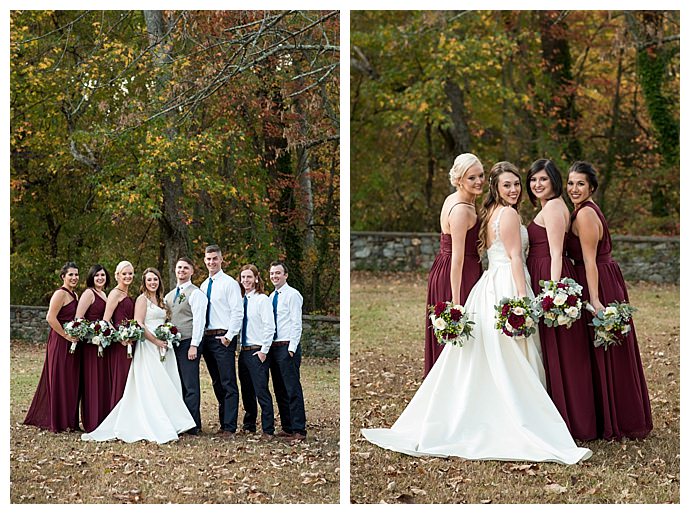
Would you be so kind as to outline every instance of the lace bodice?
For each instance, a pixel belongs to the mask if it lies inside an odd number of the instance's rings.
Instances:
[[[144,320],[146,327],[149,331],[153,333],[155,329],[166,321],[166,311],[162,308],[152,302],[147,298],[147,306],[146,315]]]
[[[506,250],[500,235],[500,219],[504,211],[507,207],[503,206],[498,213],[493,223],[495,238],[491,246],[487,251],[487,255],[489,260],[489,266],[499,264],[509,264],[510,260],[506,252]],[[529,243],[529,238],[527,230],[525,226],[520,223],[520,234],[523,257],[523,264],[526,260],[526,255]]]

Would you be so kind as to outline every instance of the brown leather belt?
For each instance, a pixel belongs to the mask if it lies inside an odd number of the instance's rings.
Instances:
[[[211,336],[224,335],[227,333],[227,329],[210,329],[204,331],[204,336]]]
[[[254,351],[261,350],[262,347],[259,345],[250,345],[248,346],[242,346],[242,351]]]
[[[273,341],[272,344],[272,346],[285,346],[289,345],[289,341]]]

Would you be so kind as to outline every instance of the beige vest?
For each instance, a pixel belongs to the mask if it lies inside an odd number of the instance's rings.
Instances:
[[[165,302],[171,312],[171,322],[177,327],[180,332],[182,340],[192,338],[193,328],[193,314],[189,302],[189,298],[193,291],[199,289],[193,284],[189,284],[175,301],[176,288],[172,289],[165,297]]]

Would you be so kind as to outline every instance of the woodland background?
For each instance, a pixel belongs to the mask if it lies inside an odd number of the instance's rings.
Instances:
[[[119,260],[130,260],[138,271],[156,265],[174,283],[173,267],[178,255],[190,255],[202,269],[194,277],[204,276],[203,247],[214,242],[223,248],[227,273],[236,274],[241,264],[252,262],[265,271],[272,259],[285,258],[290,266],[290,283],[302,291],[308,313],[337,313],[339,290],[339,17],[337,11],[11,11],[10,24],[11,101],[10,182],[11,303],[44,304],[59,282],[55,273],[67,259],[78,263],[84,279],[90,265],[99,261],[112,271]]]
[[[618,234],[679,235],[679,195],[680,11],[352,11],[351,16],[351,230],[398,231],[438,231],[438,213],[449,190],[448,171],[456,155],[467,151],[478,155],[487,172],[499,159],[511,161],[524,171],[538,158],[552,158],[564,174],[573,160],[590,160],[600,172],[600,186],[595,198],[604,211],[612,230]],[[526,200],[521,211],[529,215],[531,207]]]

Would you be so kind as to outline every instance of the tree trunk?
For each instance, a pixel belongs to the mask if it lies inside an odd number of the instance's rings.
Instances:
[[[445,92],[450,104],[450,108],[449,115],[451,122],[450,132],[446,139],[449,144],[451,152],[451,161],[459,154],[471,151],[471,138],[469,128],[467,124],[467,115],[464,103],[464,92],[455,81],[447,80],[444,85]]]
[[[160,184],[162,192],[161,216],[159,220],[159,227],[161,236],[162,252],[167,262],[168,280],[169,288],[176,284],[175,265],[178,258],[184,255],[191,256],[189,241],[188,227],[180,215],[181,201],[183,197],[183,189],[178,174],[174,171],[166,170],[162,172]],[[167,67],[172,62],[171,51],[171,44],[167,37],[167,27],[163,11],[147,11],[144,14],[150,43],[153,47],[157,69],[156,83],[159,93],[166,91],[169,86],[170,76]],[[172,139],[176,132],[171,114],[165,116],[166,130],[166,135]]]
[[[582,148],[580,143],[573,132],[573,128],[580,117],[575,105],[575,92],[573,88],[571,65],[571,60],[567,30],[563,21],[559,19],[560,13],[556,11],[538,11],[538,23],[541,36],[541,46],[545,72],[550,81],[551,91],[546,99],[547,115],[554,119],[556,124],[555,128],[563,147],[566,159],[571,161],[582,158]]]
[[[607,131],[606,138],[608,142],[608,147],[606,159],[603,169],[602,179],[599,187],[596,193],[597,200],[602,210],[606,213],[606,191],[612,177],[615,164],[615,158],[618,146],[617,141],[617,131],[620,114],[620,93],[623,70],[623,63],[624,51],[622,47],[619,52],[615,92],[610,125]]]

